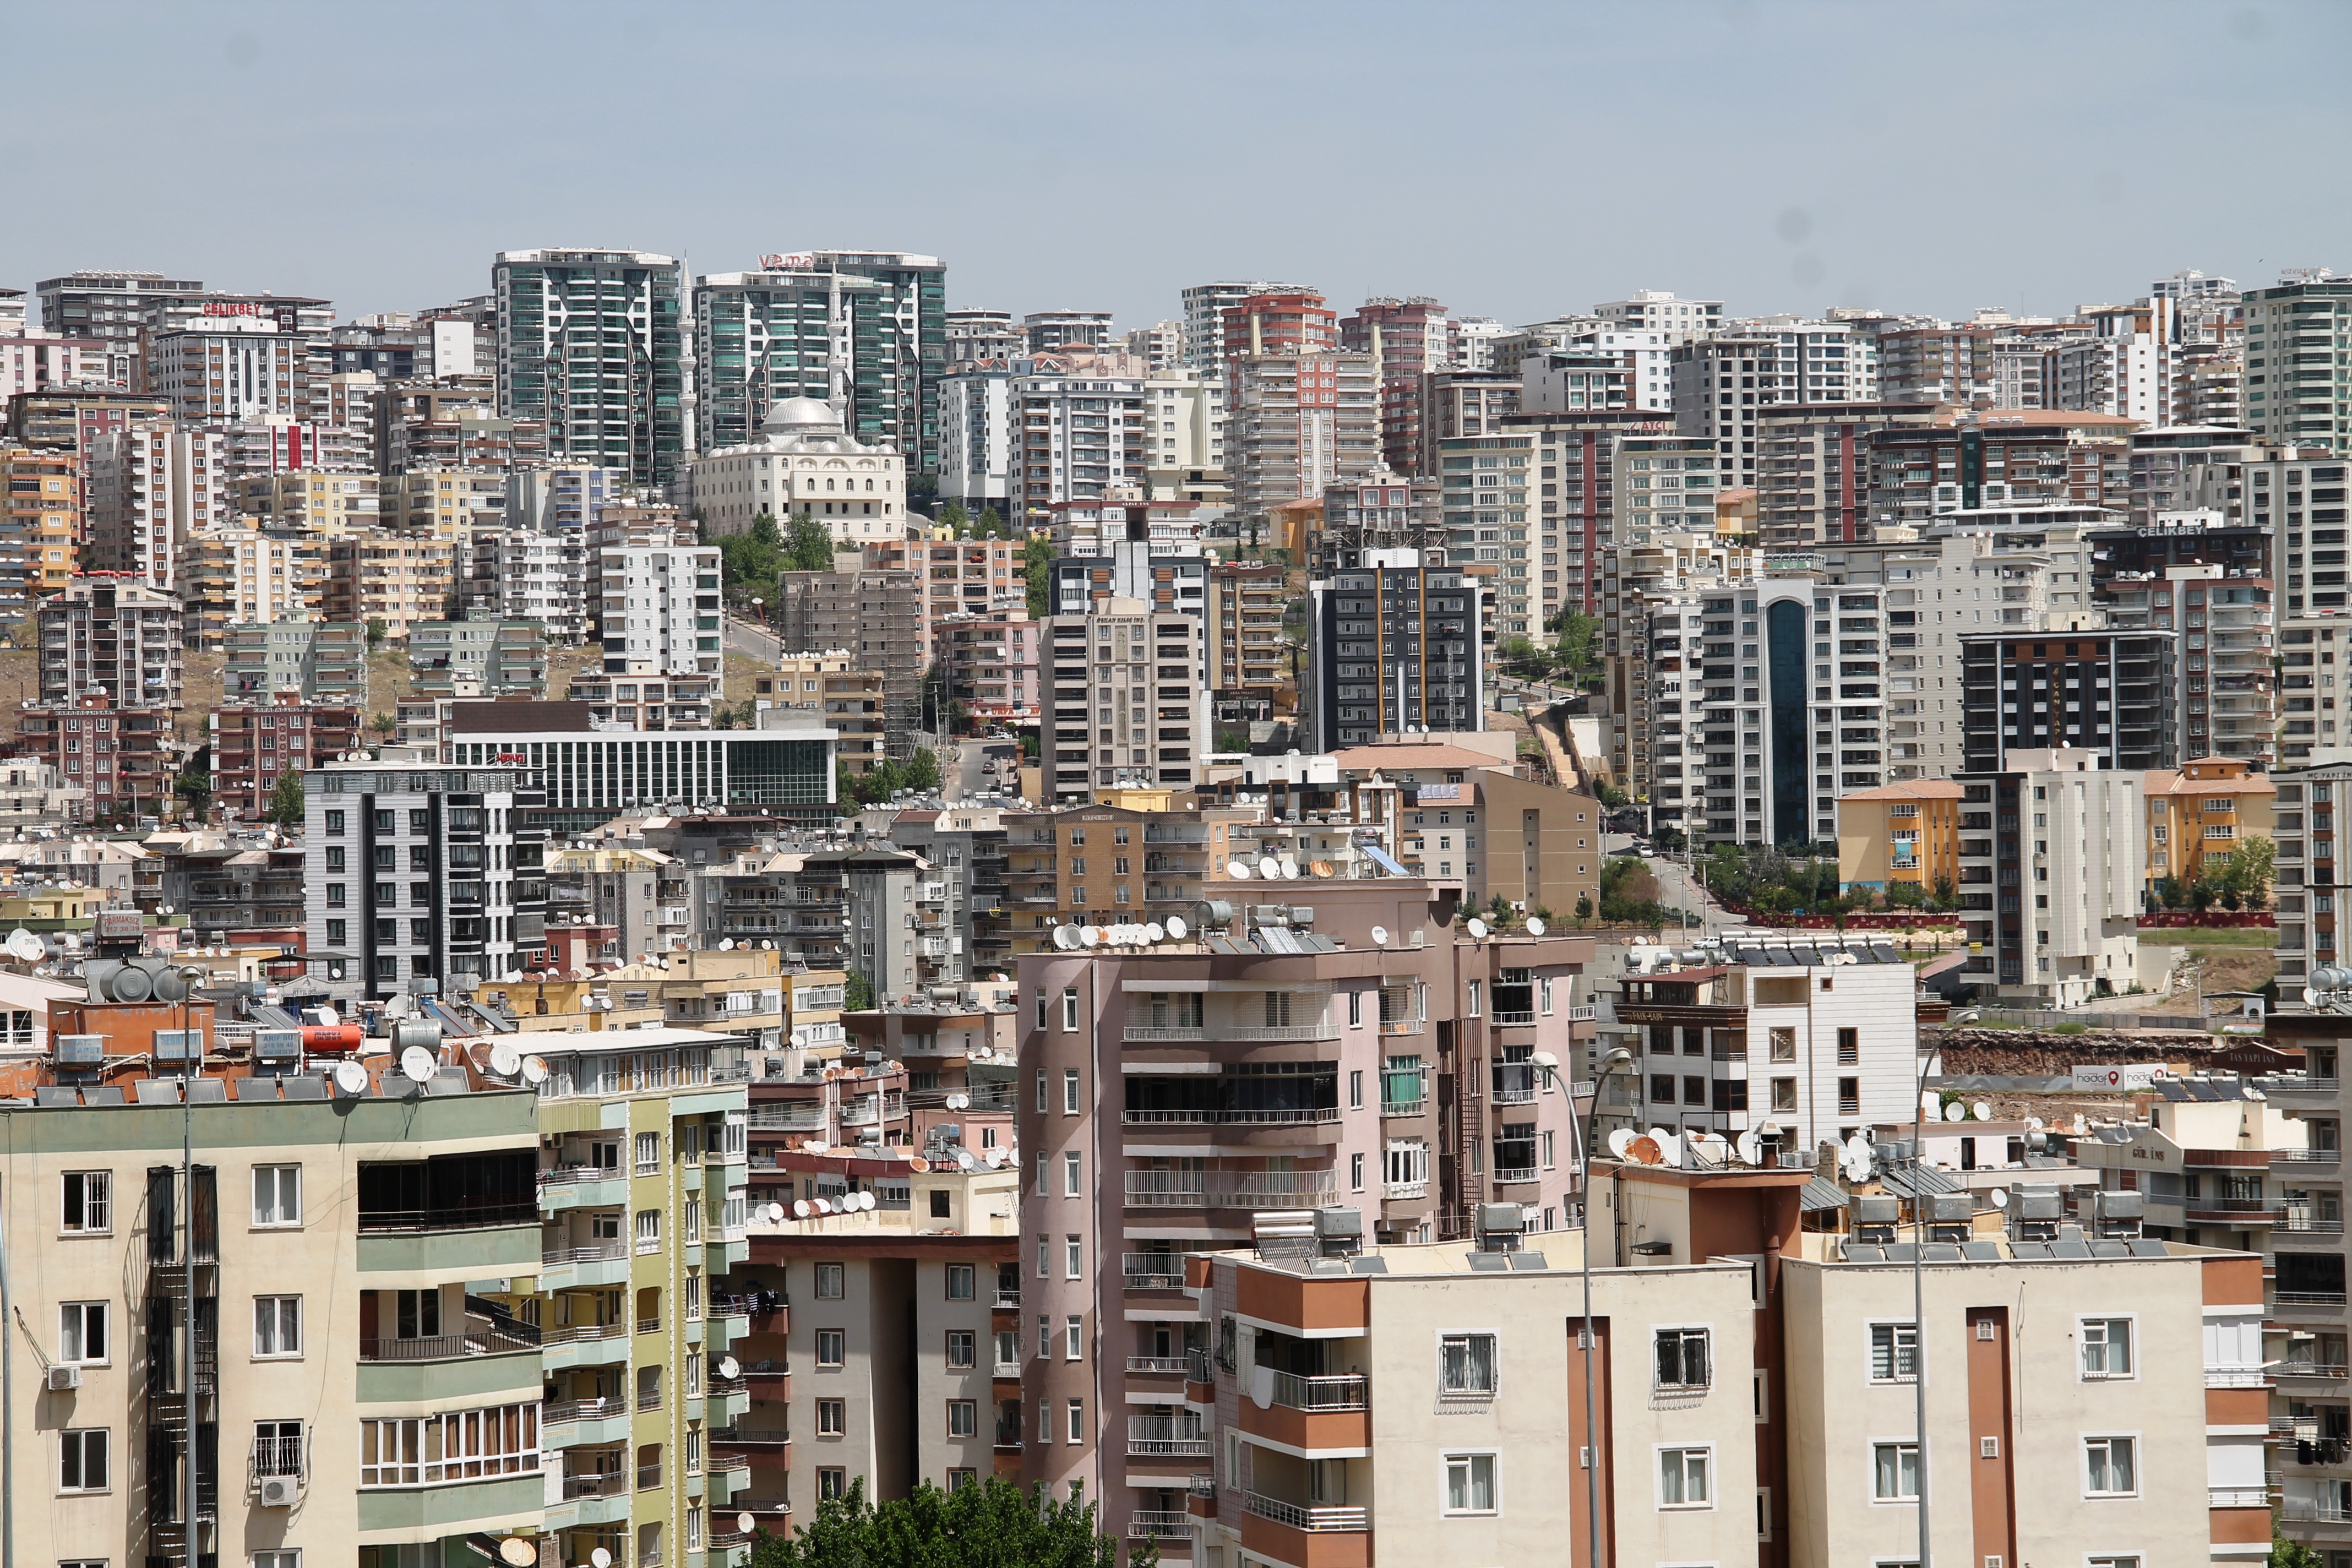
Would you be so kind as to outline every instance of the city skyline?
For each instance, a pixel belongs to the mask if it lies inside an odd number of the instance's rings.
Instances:
[[[77,13],[16,12],[10,32],[30,58],[68,58],[102,42],[123,89],[107,117],[21,124],[5,145],[17,169],[77,169],[77,181],[47,191],[55,220],[0,235],[0,282],[17,289],[82,268],[150,269],[226,287],[329,297],[342,315],[417,310],[486,290],[497,250],[614,244],[684,256],[698,273],[743,268],[769,251],[887,247],[942,257],[951,308],[1109,309],[1122,328],[1175,316],[1182,286],[1231,276],[1300,279],[1343,305],[1370,295],[1434,294],[1457,312],[1529,321],[1647,288],[1723,300],[1733,316],[1857,306],[1961,318],[1987,305],[2039,316],[2132,293],[2184,267],[2267,285],[2283,267],[2344,265],[2352,249],[2343,173],[2266,152],[2340,142],[2351,110],[2321,73],[2352,39],[2352,18],[2324,5],[2140,6],[2128,34],[2103,26],[2101,12],[1816,5],[1688,5],[1621,14],[1500,5],[1448,10],[1441,28],[1400,7],[1203,8],[1189,14],[1195,47],[1152,52],[1155,25],[1118,11],[898,6],[886,16],[711,5],[665,14],[668,33],[633,28],[626,9],[577,7],[562,39],[535,35],[529,6],[463,20],[487,58],[529,47],[547,68],[496,82],[423,66],[395,102],[341,101],[331,158],[296,176],[332,218],[266,227],[217,222],[218,181],[162,179],[154,156],[189,133],[230,149],[228,178],[275,181],[265,149],[290,130],[277,91],[188,93],[192,61],[208,82],[317,81],[434,35],[444,6],[404,9],[397,30],[367,15],[232,5],[158,16],[129,34]],[[580,111],[635,76],[699,106],[793,87],[768,127],[740,135],[709,111],[650,136],[641,118]],[[1986,77],[1954,43],[2013,41],[2028,25],[2042,70]],[[2180,136],[2182,93],[2230,135]],[[1809,106],[1743,83],[1813,81]],[[952,177],[924,172],[927,149],[955,149]],[[1462,70],[1481,86],[1446,108],[1445,80]],[[795,132],[807,124],[846,135],[834,149]]]

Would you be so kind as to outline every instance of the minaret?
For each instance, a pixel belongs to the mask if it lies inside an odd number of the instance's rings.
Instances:
[[[679,327],[680,406],[682,421],[682,457],[689,458],[697,454],[698,431],[698,354],[696,345],[696,328],[692,300],[694,281],[688,258],[681,255]]]

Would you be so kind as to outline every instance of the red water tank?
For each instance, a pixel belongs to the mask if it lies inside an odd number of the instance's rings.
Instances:
[[[306,1052],[324,1054],[347,1054],[359,1051],[364,1039],[362,1028],[357,1025],[339,1025],[331,1026],[312,1026],[302,1029],[303,1046]]]

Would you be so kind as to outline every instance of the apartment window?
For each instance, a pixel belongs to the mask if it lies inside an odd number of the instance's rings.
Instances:
[[[1444,1511],[1449,1515],[1493,1514],[1498,1511],[1496,1490],[1497,1456],[1492,1453],[1457,1453],[1445,1456],[1445,1489]]]
[[[1038,1069],[1035,1074],[1034,1085],[1035,1090],[1035,1111],[1041,1115],[1047,1112],[1049,1095],[1048,1075],[1045,1069]]]
[[[1774,1026],[1769,1031],[1769,1060],[1776,1063],[1792,1063],[1796,1060],[1795,1045],[1795,1030],[1793,1026]]]
[[[1066,1151],[1064,1155],[1064,1184],[1065,1195],[1073,1196],[1081,1195],[1082,1156],[1079,1151]]]
[[[951,1494],[966,1487],[977,1484],[977,1473],[974,1468],[952,1468],[946,1472],[946,1490]]]
[[[1475,980],[1467,982],[1467,1016],[1474,1018],[1481,1016],[1481,982]]]
[[[1440,1394],[1452,1396],[1492,1396],[1497,1389],[1497,1376],[1496,1336],[1490,1333],[1464,1333],[1441,1336]]]
[[[1068,1115],[1077,1115],[1080,1109],[1080,1075],[1077,1068],[1065,1069],[1063,1080],[1064,1089],[1064,1114]]]
[[[1364,994],[1360,990],[1348,993],[1348,1024],[1350,1028],[1361,1027],[1363,1020],[1362,1002]]]
[[[2085,1460],[2084,1491],[2086,1496],[2126,1496],[2137,1494],[2136,1462],[2136,1437],[2128,1436],[2105,1436],[2084,1438]]]
[[[1041,1151],[1034,1155],[1035,1188],[1037,1197],[1050,1196],[1049,1173],[1049,1154]]]
[[[1066,1238],[1065,1253],[1066,1277],[1070,1279],[1082,1279],[1083,1247],[1082,1238],[1076,1235],[1067,1235]]]
[[[659,1251],[661,1232],[661,1212],[656,1209],[636,1211],[635,1218],[635,1249],[639,1254],[649,1254]]]
[[[1775,1078],[1770,1080],[1772,1110],[1779,1112],[1795,1112],[1797,1109],[1796,1079],[1792,1078]]]
[[[820,1368],[841,1368],[845,1363],[845,1331],[838,1329],[819,1329],[815,1335],[815,1348],[816,1363]]]
[[[1360,1068],[1349,1072],[1349,1109],[1360,1110],[1363,1107],[1363,1073]]]
[[[60,1458],[58,1489],[65,1492],[101,1492],[110,1489],[110,1430],[103,1428],[64,1430],[59,1438]]]
[[[301,1568],[301,1552],[299,1549],[282,1549],[271,1551],[261,1551],[254,1552],[251,1557],[251,1568]],[[79,1565],[68,1564],[64,1568],[105,1568],[103,1562]]]
[[[1675,1328],[1656,1331],[1654,1337],[1654,1370],[1658,1387],[1704,1391],[1710,1384],[1709,1334],[1706,1328]]]
[[[822,1467],[817,1471],[818,1494],[820,1501],[843,1497],[847,1490],[845,1468],[835,1467]]]
[[[1711,1447],[1669,1447],[1659,1449],[1659,1508],[1664,1509],[1694,1509],[1712,1507],[1710,1486]]]
[[[1916,1442],[1881,1442],[1873,1445],[1874,1499],[1879,1501],[1916,1501],[1918,1497],[1918,1449]]]
[[[814,1265],[814,1297],[818,1300],[843,1300],[845,1296],[845,1266],[837,1262],[820,1262]]]
[[[102,1301],[65,1302],[59,1306],[58,1363],[89,1365],[105,1364],[109,1359],[108,1324],[109,1303]]]
[[[1884,1322],[1870,1326],[1870,1379],[1874,1382],[1909,1382],[1916,1378],[1916,1326],[1909,1322]]]
[[[1083,1360],[1084,1342],[1083,1316],[1075,1314],[1066,1317],[1065,1326],[1065,1359],[1070,1363]]]
[[[2084,1379],[2121,1379],[2134,1376],[2132,1336],[2133,1321],[2128,1318],[2084,1319],[2079,1324],[2082,1352],[2082,1373]]]
[[[658,1132],[638,1132],[634,1139],[635,1174],[651,1175],[658,1173],[660,1164],[659,1136]]]
[[[1050,1276],[1050,1239],[1048,1236],[1041,1234],[1036,1237],[1036,1263],[1035,1271],[1038,1278],[1043,1279]]]
[[[947,1404],[947,1436],[951,1439],[970,1439],[977,1436],[977,1403],[971,1400],[949,1400]]]
[[[110,1172],[68,1172],[63,1175],[62,1229],[68,1233],[100,1234],[110,1232]]]
[[[1085,1439],[1084,1418],[1084,1399],[1073,1396],[1066,1403],[1066,1441],[1073,1445],[1082,1445]]]
[[[845,1400],[822,1397],[816,1401],[817,1430],[818,1436],[841,1436],[845,1435]]]
[[[2085,1559],[2086,1568],[2141,1568],[2142,1558],[2135,1554],[2129,1555],[2093,1555]],[[1997,1564],[1989,1558],[1986,1568],[1997,1568]]]
[[[1354,1192],[1362,1192],[1364,1185],[1365,1155],[1360,1152],[1350,1154],[1350,1190]]]
[[[298,1295],[256,1296],[254,1301],[253,1355],[257,1358],[294,1357],[301,1354],[301,1298]],[[437,1314],[437,1298],[427,1298],[434,1300]]]
[[[252,1181],[252,1224],[256,1226],[295,1226],[300,1224],[300,1165],[267,1165],[254,1167]]]
[[[1066,987],[1063,993],[1062,1006],[1062,1028],[1064,1032],[1075,1032],[1078,1029],[1079,1008],[1079,994],[1076,987]]]
[[[972,1331],[950,1331],[946,1333],[945,1365],[950,1369],[971,1369],[975,1365],[976,1336]]]

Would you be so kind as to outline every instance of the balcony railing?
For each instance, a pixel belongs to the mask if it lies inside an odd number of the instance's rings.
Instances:
[[[1358,1411],[1367,1408],[1368,1379],[1362,1374],[1299,1375],[1277,1371],[1274,1376],[1273,1400],[1276,1405],[1304,1411]]]
[[[1208,1457],[1212,1451],[1211,1438],[1196,1423],[1162,1416],[1129,1416],[1129,1421],[1128,1453],[1134,1457]]]
[[[1303,1171],[1224,1176],[1171,1172],[1130,1172],[1127,1178],[1126,1205],[1131,1207],[1188,1207],[1259,1209],[1318,1206],[1336,1196],[1336,1171]]]
[[[1383,1183],[1383,1196],[1389,1199],[1411,1199],[1425,1197],[1428,1184],[1425,1179],[1420,1181]]]
[[[1363,1531],[1369,1530],[1368,1510],[1362,1507],[1306,1507],[1250,1491],[1244,1494],[1246,1511],[1303,1531],[1313,1532],[1341,1531]]]
[[[1496,1184],[1501,1185],[1536,1184],[1539,1178],[1539,1172],[1535,1168],[1497,1168],[1493,1177]]]
[[[617,1396],[545,1403],[541,1409],[542,1426],[623,1415],[628,1414],[628,1401]]]
[[[580,1246],[542,1248],[542,1268],[571,1264],[618,1260],[629,1256],[627,1242],[616,1239]]]
[[[1185,1357],[1129,1356],[1127,1360],[1127,1371],[1131,1373],[1149,1374],[1180,1374],[1186,1372],[1188,1364]]]
[[[1129,1110],[1122,1111],[1122,1121],[1129,1125],[1296,1125],[1337,1122],[1341,1113],[1335,1106],[1271,1110]]]
[[[1122,1276],[1125,1289],[1136,1290],[1175,1290],[1184,1289],[1183,1258],[1180,1255],[1144,1253],[1129,1253],[1123,1256]]]
[[[2341,1163],[2342,1153],[2340,1149],[2324,1149],[2274,1150],[2268,1154],[2272,1164],[2290,1163],[2318,1163],[2334,1164]]]
[[[536,1202],[421,1210],[384,1210],[364,1211],[359,1215],[357,1228],[362,1235],[495,1227],[539,1223],[539,1210]]]
[[[628,1478],[624,1472],[617,1471],[566,1476],[562,1478],[562,1495],[565,1500],[592,1498],[625,1496],[628,1490]]]
[[[2284,1306],[2344,1306],[2347,1302],[2347,1293],[2344,1289],[2324,1290],[2292,1290],[2281,1289],[2272,1294],[2273,1303]]]
[[[369,1363],[437,1360],[536,1351],[541,1348],[538,1340],[500,1329],[490,1329],[477,1332],[421,1338],[362,1340],[359,1360]]]
[[[2270,1370],[2276,1378],[2304,1378],[2333,1381],[2345,1380],[2350,1369],[2344,1363],[2298,1361],[2291,1359],[2273,1363]]]
[[[1188,1512],[1178,1510],[1134,1510],[1131,1515],[1127,1535],[1133,1539],[1149,1539],[1158,1537],[1190,1536],[1195,1522]]]

